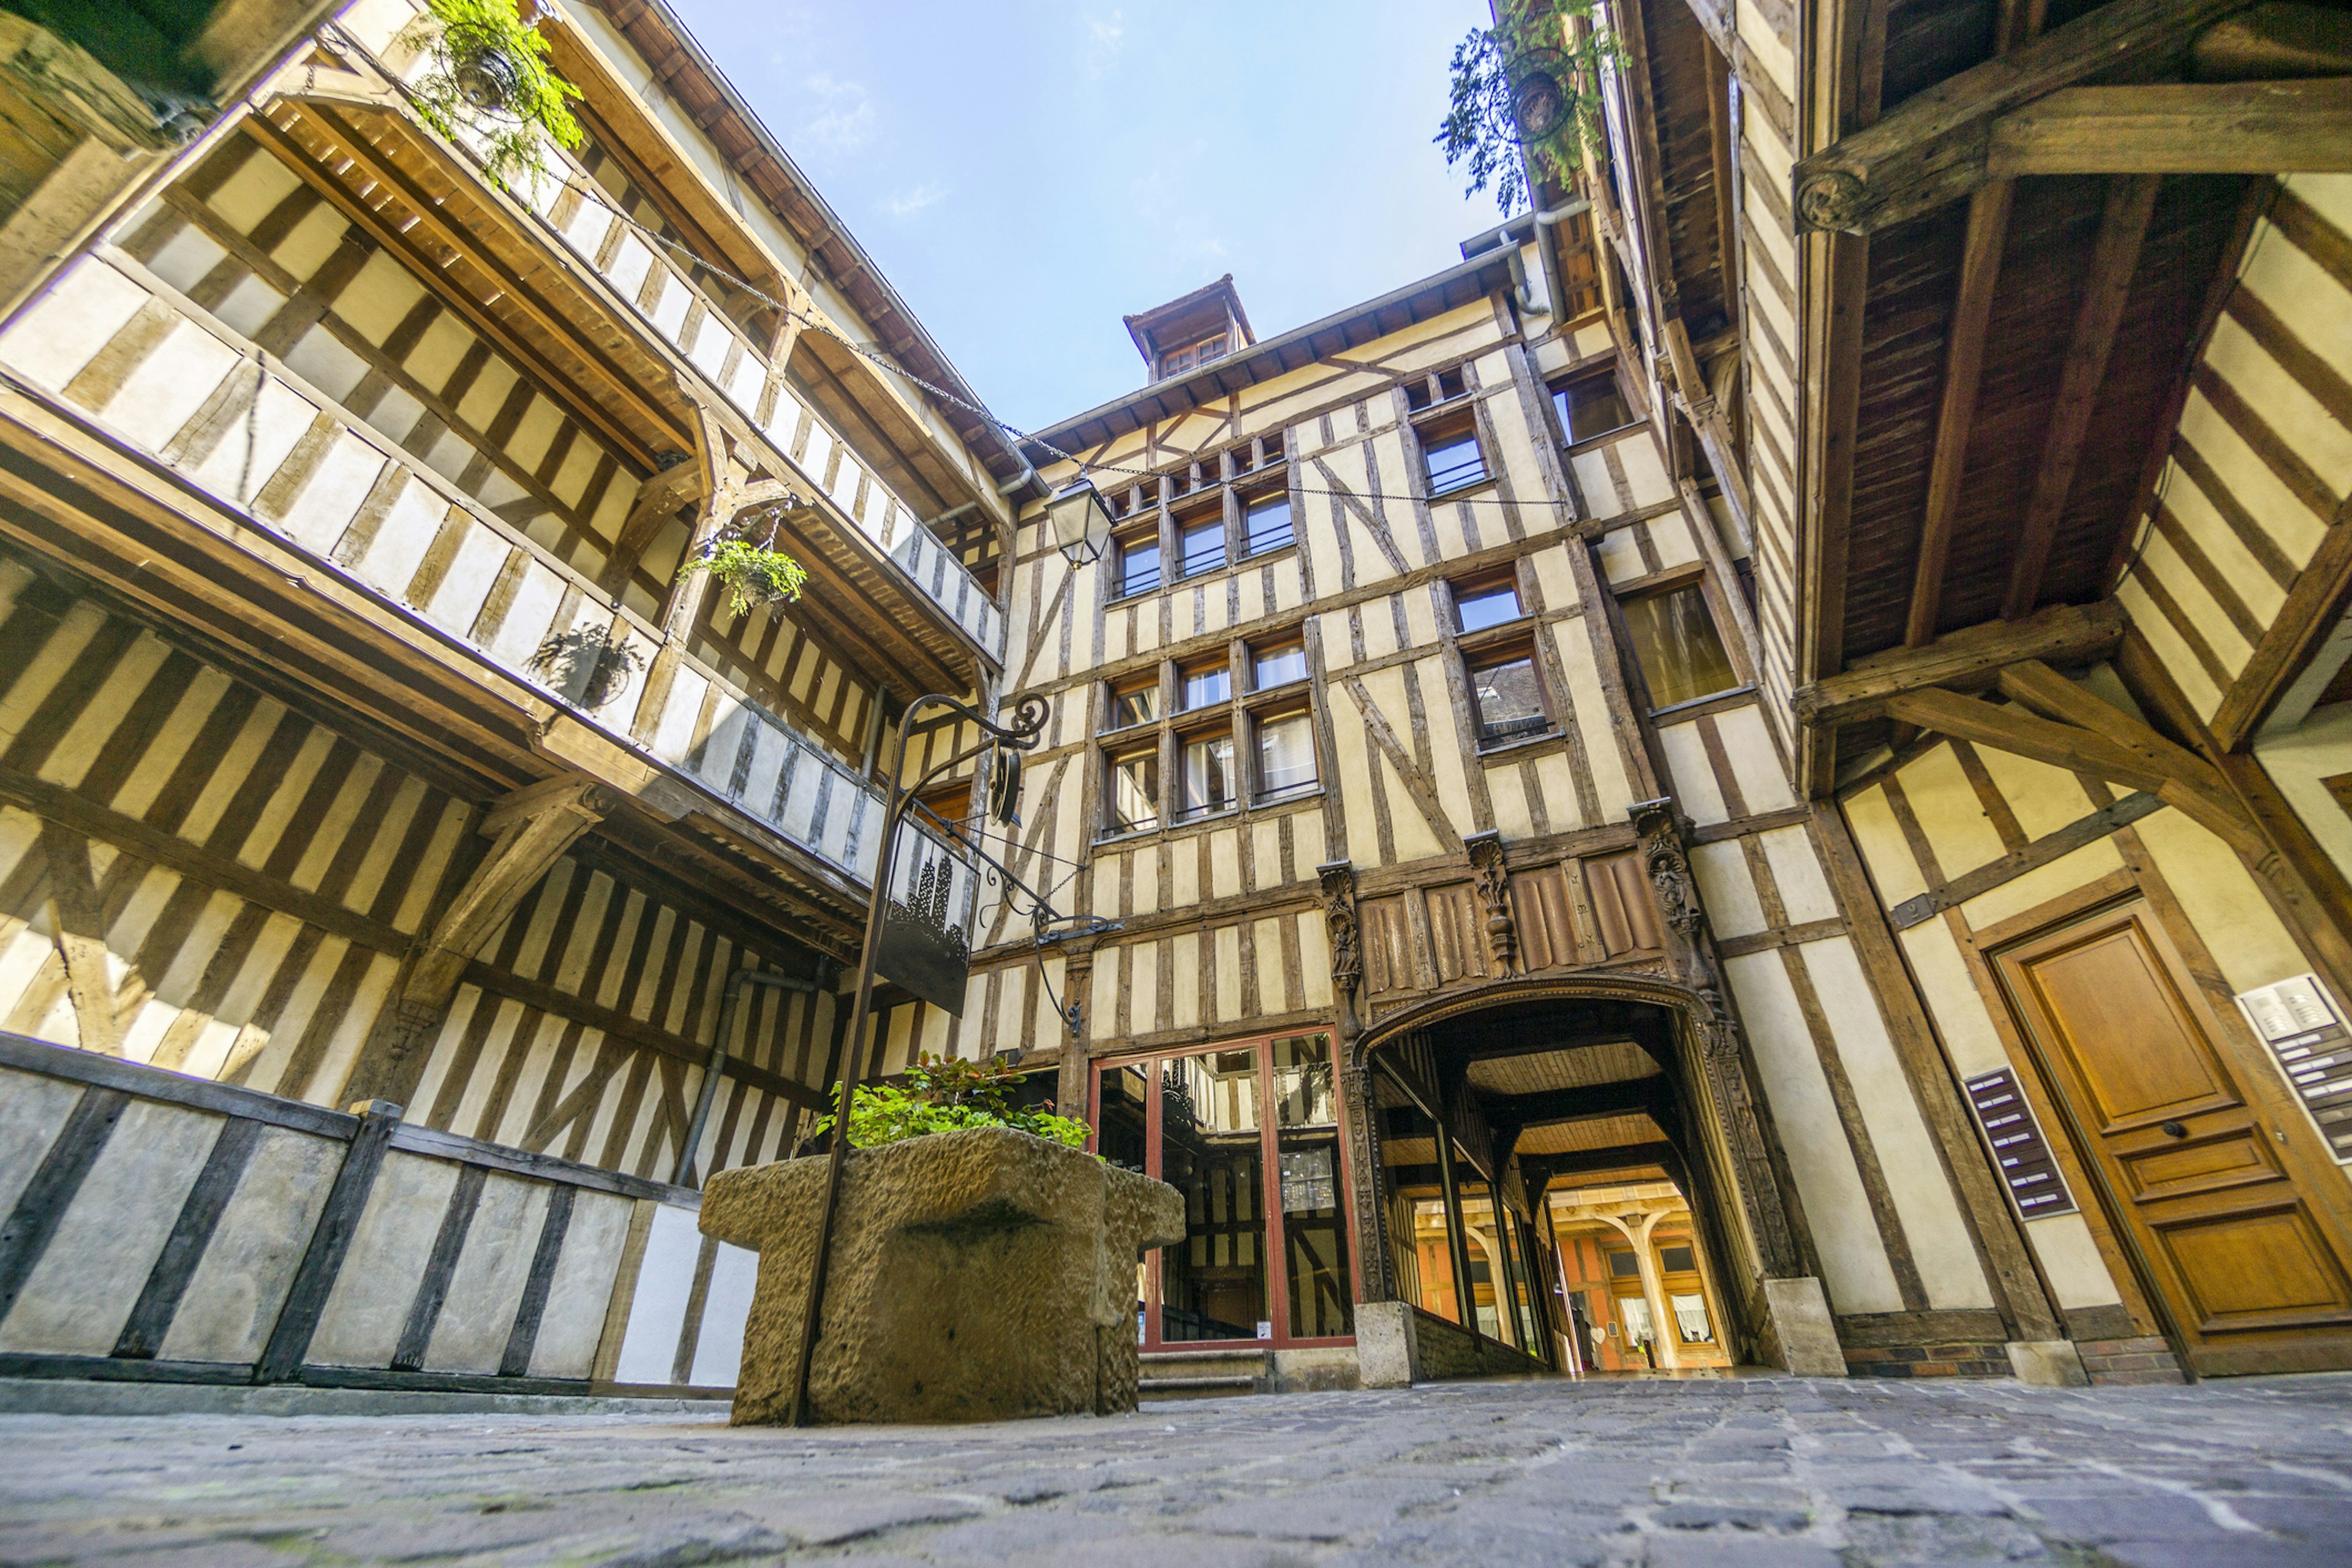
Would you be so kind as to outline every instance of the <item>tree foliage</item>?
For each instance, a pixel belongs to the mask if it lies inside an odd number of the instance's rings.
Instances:
[[[998,1063],[935,1058],[925,1052],[908,1074],[904,1084],[860,1085],[850,1115],[849,1136],[852,1147],[866,1148],[933,1133],[991,1126],[1009,1127],[1073,1148],[1083,1148],[1093,1131],[1084,1120],[1054,1114],[1050,1107],[1033,1109],[1013,1105],[1011,1095],[1022,1074]],[[816,1122],[814,1132],[820,1135],[831,1129],[836,1118],[829,1115]]]
[[[1472,29],[1451,56],[1450,107],[1435,138],[1452,167],[1467,163],[1465,196],[1492,187],[1503,214],[1511,216],[1530,200],[1528,177],[1567,184],[1582,162],[1585,139],[1600,139],[1603,72],[1623,68],[1624,53],[1613,32],[1592,22],[1597,0],[1501,0],[1496,26]]]
[[[426,55],[427,68],[410,86],[420,119],[450,142],[462,142],[461,128],[473,131],[485,170],[495,183],[508,188],[547,173],[542,137],[568,150],[582,145],[583,133],[568,105],[582,93],[548,67],[549,43],[517,10],[515,0],[426,0],[428,9],[404,29],[401,39]]]

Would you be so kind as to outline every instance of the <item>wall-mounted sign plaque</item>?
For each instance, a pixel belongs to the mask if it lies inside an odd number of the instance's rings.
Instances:
[[[1998,1169],[2022,1217],[2030,1219],[2073,1212],[2075,1206],[2030,1108],[2011,1070],[2003,1069],[1965,1081],[1970,1105],[1996,1159]]]
[[[2258,1036],[2263,1040],[2339,1163],[2352,1163],[2352,1034],[2328,992],[2315,974],[2307,973],[2237,995],[2236,1002]]]

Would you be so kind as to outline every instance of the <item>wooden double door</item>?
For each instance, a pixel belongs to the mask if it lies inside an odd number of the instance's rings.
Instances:
[[[2277,1074],[2235,1019],[2224,1020],[2199,989],[2146,901],[2135,900],[2063,925],[1994,954],[1995,967],[2095,1193],[2076,1194],[2087,1208],[2094,1198],[2195,1373],[2217,1374],[2352,1367],[2352,1191]]]

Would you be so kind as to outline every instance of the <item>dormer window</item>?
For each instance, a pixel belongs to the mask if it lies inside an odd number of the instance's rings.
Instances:
[[[1228,353],[1229,337],[1222,332],[1171,352],[1163,357],[1160,374],[1161,378],[1177,375],[1223,356]]]
[[[1256,342],[1231,279],[1230,275],[1150,310],[1123,320],[1154,381],[1177,377],[1249,348]]]

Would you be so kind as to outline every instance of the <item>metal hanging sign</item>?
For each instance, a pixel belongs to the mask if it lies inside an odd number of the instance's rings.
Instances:
[[[942,856],[919,868],[910,880],[908,900],[887,900],[883,914],[876,969],[881,975],[922,1000],[961,1018],[969,982],[970,951],[968,933],[952,920],[950,910],[954,880],[953,864]]]

